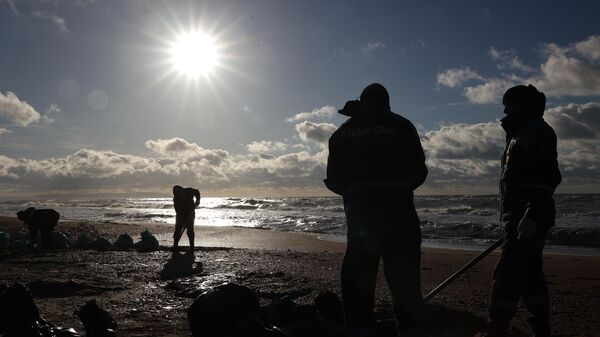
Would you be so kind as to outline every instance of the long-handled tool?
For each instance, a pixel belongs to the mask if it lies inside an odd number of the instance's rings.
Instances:
[[[469,269],[486,256],[497,248],[503,243],[504,239],[502,238],[497,241],[479,255],[471,260],[460,269],[456,272],[435,288],[424,297],[424,301],[427,301],[434,296],[457,278],[463,274]]]

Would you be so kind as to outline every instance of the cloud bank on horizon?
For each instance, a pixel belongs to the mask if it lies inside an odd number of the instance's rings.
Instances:
[[[31,160],[0,155],[0,184],[6,193],[20,194],[24,191],[42,193],[81,193],[102,191],[106,193],[157,192],[166,187],[184,181],[191,185],[198,185],[215,193],[272,193],[305,195],[326,193],[320,183],[325,173],[327,154],[327,139],[336,128],[335,124],[304,121],[295,125],[297,143],[267,140],[255,141],[245,146],[245,153],[233,153],[219,149],[207,149],[181,138],[147,140],[144,146],[152,152],[146,156],[117,153],[110,150],[81,149],[65,157]],[[430,173],[425,186],[425,191],[459,191],[469,185],[480,185],[482,193],[493,193],[490,187],[495,186],[499,167],[499,154],[503,151],[504,135],[498,121],[483,123],[442,125],[439,129],[420,133]],[[546,111],[545,118],[554,128],[559,138],[559,160],[566,183],[576,187],[597,185],[600,181],[600,103],[591,102],[584,104],[571,104],[553,107]]]
[[[173,184],[196,186],[213,195],[322,195],[330,193],[323,187],[328,150],[328,139],[340,123],[336,107],[323,101],[307,108],[287,112],[279,117],[287,136],[272,136],[266,128],[255,139],[239,144],[237,149],[208,146],[184,136],[167,137],[151,135],[138,144],[135,151],[121,151],[108,147],[80,146],[66,155],[49,155],[45,158],[31,159],[0,153],[0,187],[3,197],[37,195],[57,196],[62,195],[141,193],[168,194]],[[466,101],[458,103],[469,107],[492,105],[501,118],[500,96],[512,85],[532,83],[547,95],[549,103],[544,118],[555,130],[559,139],[559,162],[564,179],[559,192],[600,192],[600,51],[600,35],[591,35],[565,45],[546,43],[538,45],[538,62],[526,62],[517,49],[503,49],[491,46],[481,55],[494,63],[495,69],[480,69],[473,65],[456,65],[440,70],[431,79],[436,93],[441,94],[457,92]],[[499,158],[504,146],[504,134],[497,119],[481,122],[440,122],[434,129],[419,128],[430,174],[419,193],[496,193],[499,168]],[[40,104],[33,104],[25,93],[1,87],[0,95],[0,140],[36,128],[50,128],[61,120],[62,104],[50,103],[47,109],[40,109]],[[62,36],[77,34],[69,22],[50,8],[34,5],[26,15],[14,0],[4,0],[13,14],[48,23]],[[373,63],[373,57],[393,51],[394,45],[386,39],[367,39],[356,48]],[[101,104],[89,104],[97,111],[104,111],[109,103],[107,94],[103,92]],[[76,6],[85,6],[95,1],[72,1]],[[426,49],[425,41],[419,39],[418,48]],[[253,110],[244,105],[244,113],[251,115]]]

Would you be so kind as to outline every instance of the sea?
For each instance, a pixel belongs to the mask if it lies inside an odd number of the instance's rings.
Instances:
[[[283,198],[243,198],[205,197],[196,212],[195,225],[247,227],[278,231],[316,233],[321,240],[344,242],[346,230],[342,199],[337,197]],[[423,246],[428,247],[482,250],[503,236],[499,220],[497,195],[442,195],[436,196],[415,196],[415,203],[421,222]],[[175,214],[171,198],[113,198],[115,199],[45,200],[40,201],[22,200],[0,201],[0,216],[14,216],[17,211],[29,207],[56,209],[61,215],[61,220],[89,220],[103,222],[132,223],[159,223],[174,224]],[[546,251],[570,254],[600,256],[600,194],[560,194],[555,196],[557,211],[556,225],[548,235]]]

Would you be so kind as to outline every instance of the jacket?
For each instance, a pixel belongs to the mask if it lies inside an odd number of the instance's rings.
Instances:
[[[413,124],[408,120],[388,110],[379,110],[367,109],[354,114],[333,133],[329,140],[329,152],[327,166],[327,177],[324,182],[328,188],[335,193],[345,197],[349,195],[369,191],[400,191],[410,195],[412,200],[412,191],[424,182],[428,172],[425,163],[425,158],[418,134]]]
[[[539,116],[519,120],[513,116],[508,116],[502,119],[502,126],[506,132],[506,146],[501,159],[500,194],[501,220],[507,232],[516,231],[519,221],[526,215],[535,221],[542,230],[547,230],[555,224],[555,204],[552,196],[561,179],[557,158],[557,138],[552,128]]]

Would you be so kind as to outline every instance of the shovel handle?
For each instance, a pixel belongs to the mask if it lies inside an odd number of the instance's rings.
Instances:
[[[453,274],[443,282],[427,294],[424,298],[425,302],[434,296],[448,285],[467,271],[482,259],[497,248],[503,243],[504,239],[503,238],[498,240],[494,243],[488,248],[476,257],[474,258]]]

